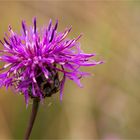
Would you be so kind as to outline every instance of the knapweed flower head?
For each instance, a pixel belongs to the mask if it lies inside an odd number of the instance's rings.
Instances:
[[[11,26],[9,26],[9,34],[5,33],[4,41],[0,41],[4,48],[0,52],[1,53],[0,57],[0,61],[5,63],[1,69],[0,78],[0,86],[5,86],[6,88],[10,87],[14,87],[17,93],[23,94],[25,98],[26,104],[28,104],[29,98],[36,98],[43,99],[50,96],[60,90],[60,99],[62,99],[64,85],[66,78],[72,80],[81,86],[80,79],[83,77],[88,75],[88,73],[80,71],[80,66],[94,66],[103,62],[101,61],[98,62],[90,59],[92,57],[96,54],[86,54],[80,49],[80,45],[78,41],[81,35],[76,38],[72,39],[67,38],[68,33],[71,31],[71,28],[67,28],[64,32],[57,32],[58,20],[53,27],[51,19],[48,26],[49,27],[38,29],[36,23],[36,18],[33,18],[33,27],[27,27],[25,21],[22,21],[22,29],[20,35],[12,30]]]

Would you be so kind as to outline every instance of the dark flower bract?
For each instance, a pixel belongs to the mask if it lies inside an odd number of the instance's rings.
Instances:
[[[22,29],[21,34],[18,34],[12,30],[11,26],[9,26],[9,33],[7,34],[5,33],[4,41],[0,41],[4,49],[0,51],[1,55],[0,56],[0,61],[6,64],[1,68],[0,81],[0,86],[5,86],[6,88],[10,87],[14,87],[17,93],[22,93],[25,98],[26,104],[28,104],[29,98],[36,98],[43,99],[50,96],[60,90],[60,99],[62,99],[64,85],[66,78],[72,80],[81,86],[80,79],[84,76],[90,75],[88,73],[79,71],[81,66],[94,66],[103,62],[101,61],[98,62],[90,59],[92,57],[96,54],[86,54],[80,49],[80,45],[78,41],[81,35],[77,38],[73,39],[66,38],[71,29],[72,28],[68,28],[63,32],[57,32],[58,20],[53,27],[51,19],[48,26],[46,29],[43,28],[39,30],[36,24],[36,17],[33,20],[33,27],[27,27],[25,21],[22,21]]]

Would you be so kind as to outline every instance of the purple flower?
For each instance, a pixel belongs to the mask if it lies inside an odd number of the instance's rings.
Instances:
[[[63,91],[64,87],[65,80],[68,79],[72,80],[78,84],[81,87],[80,79],[85,76],[89,75],[88,73],[79,71],[81,66],[94,66],[103,62],[101,61],[97,62],[89,59],[96,54],[88,54],[84,53],[81,49],[78,41],[81,35],[74,39],[66,38],[68,34],[71,30],[71,28],[67,28],[64,32],[57,32],[58,20],[53,27],[51,19],[48,26],[48,27],[44,29],[39,30],[36,25],[36,18],[34,18],[33,23],[33,27],[27,27],[24,21],[22,23],[22,29],[21,34],[18,34],[12,30],[11,26],[9,26],[9,34],[5,33],[4,42],[0,41],[4,49],[0,51],[1,55],[0,57],[0,61],[6,64],[1,68],[0,81],[0,86],[5,86],[6,88],[10,87],[14,87],[18,93],[23,93],[27,105],[29,98],[36,98],[43,99],[50,96],[60,90],[60,99],[62,100]]]

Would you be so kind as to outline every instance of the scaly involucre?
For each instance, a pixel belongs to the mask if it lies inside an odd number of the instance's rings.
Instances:
[[[103,62],[99,61],[90,60],[91,57],[95,56],[95,54],[86,54],[80,49],[80,45],[78,41],[81,35],[74,39],[66,38],[71,29],[72,28],[68,28],[63,32],[57,32],[58,20],[53,27],[51,19],[48,26],[46,29],[42,28],[41,30],[38,29],[36,23],[36,17],[33,20],[33,27],[27,27],[25,21],[22,21],[22,29],[21,34],[18,34],[12,30],[11,26],[9,26],[9,34],[5,34],[4,41],[0,41],[4,48],[0,52],[1,52],[0,61],[6,64],[1,68],[0,81],[0,86],[4,86],[7,88],[12,86],[17,91],[15,92],[24,94],[26,104],[28,104],[29,98],[38,98],[42,99],[47,96],[43,91],[48,92],[48,96],[51,96],[51,92],[54,92],[54,80],[58,80],[57,85],[60,90],[60,99],[62,99],[64,85],[66,78],[74,81],[81,87],[80,79],[84,76],[88,76],[88,73],[79,71],[81,66],[94,66]],[[43,85],[47,86],[47,90],[51,89],[50,92],[45,91],[45,87],[42,88],[42,83],[46,83]]]

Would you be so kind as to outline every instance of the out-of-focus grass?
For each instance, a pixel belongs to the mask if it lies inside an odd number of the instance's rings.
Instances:
[[[88,52],[97,52],[98,56],[95,59],[104,59],[106,63],[95,68],[88,68],[83,70],[88,70],[93,73],[95,73],[95,77],[91,77],[82,80],[84,87],[83,89],[78,88],[75,84],[70,81],[67,81],[64,93],[65,93],[64,98],[62,103],[60,103],[58,95],[46,100],[44,104],[40,106],[40,110],[33,131],[31,138],[43,139],[51,138],[55,139],[59,138],[68,139],[79,139],[98,138],[107,139],[111,138],[122,139],[129,139],[140,138],[140,132],[139,134],[140,125],[139,121],[140,115],[140,111],[139,107],[140,103],[140,90],[139,85],[140,81],[140,77],[139,73],[140,69],[140,38],[139,40],[140,34],[140,3],[131,1],[114,1],[110,2],[96,1],[52,1],[10,2],[0,2],[0,38],[2,38],[9,24],[13,25],[14,30],[20,31],[20,20],[25,19],[29,25],[33,17],[36,16],[38,20],[38,26],[46,25],[51,17],[55,22],[55,19],[59,19],[59,30],[61,30],[68,26],[73,25],[73,31],[69,37],[76,37],[81,31],[84,35],[82,39],[81,38],[82,49]],[[1,88],[0,101],[0,125],[0,139],[17,138],[23,138],[31,106],[26,110],[23,97],[13,94],[10,90],[6,91]]]

